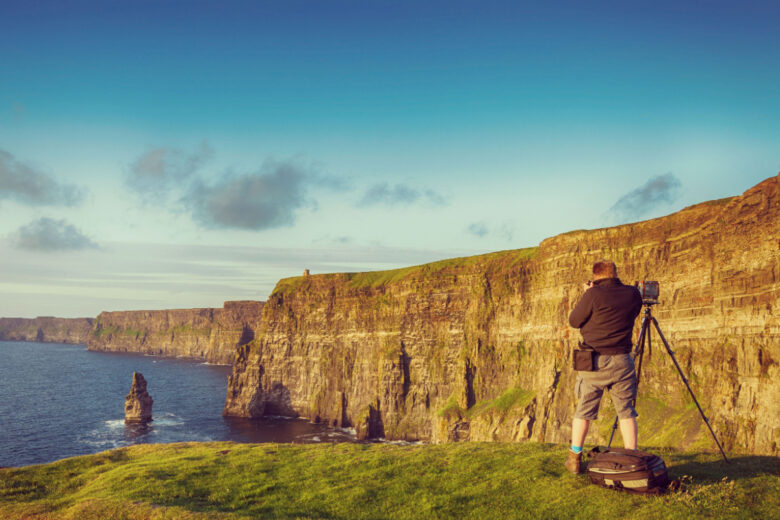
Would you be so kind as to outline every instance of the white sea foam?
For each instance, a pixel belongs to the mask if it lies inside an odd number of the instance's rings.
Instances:
[[[98,428],[85,433],[79,438],[79,442],[96,450],[108,450],[133,444],[133,442],[123,438],[124,430],[120,434],[119,430],[124,428],[124,420],[110,420],[104,422],[105,428]]]
[[[310,433],[308,434],[303,434],[295,437],[295,439],[304,442],[310,442],[317,443],[322,442],[322,438],[320,437],[320,433]]]
[[[96,440],[82,439],[81,441],[84,445],[101,450],[108,450],[115,449],[121,447],[128,446],[129,443],[116,440]]]
[[[104,424],[110,429],[114,430],[116,429],[123,428],[125,425],[124,419],[113,419],[115,420],[110,420],[104,421]]]
[[[152,426],[176,426],[184,424],[184,420],[172,413],[168,412],[163,414],[157,415],[153,415]]]
[[[183,425],[184,421],[177,420],[171,419],[153,419],[152,424],[154,426],[176,426]]]
[[[188,438],[188,442],[189,442],[189,438],[196,442],[213,442],[217,440],[217,439],[212,436],[211,436],[204,434],[196,434],[190,433]]]
[[[380,438],[382,439],[377,439],[378,442],[385,444],[398,445],[402,446],[419,445],[423,445],[427,443],[420,441],[416,441],[394,440],[389,441],[384,438]]]

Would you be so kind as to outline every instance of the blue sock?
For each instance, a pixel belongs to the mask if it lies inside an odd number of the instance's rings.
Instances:
[[[582,446],[577,446],[571,445],[571,451],[577,454],[581,453],[583,448]]]

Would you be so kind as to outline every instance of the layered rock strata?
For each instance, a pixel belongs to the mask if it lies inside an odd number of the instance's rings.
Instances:
[[[72,318],[38,317],[33,319],[21,318],[0,318],[0,341],[26,341],[77,344],[86,344],[88,336],[94,325],[94,318]]]
[[[259,328],[263,301],[228,301],[221,309],[217,308],[139,311],[102,312],[96,319],[94,329],[90,334],[87,342],[89,350],[104,351],[144,353],[144,354],[202,359],[212,363],[228,364],[233,361],[237,347],[253,340]]]
[[[126,397],[124,411],[125,409],[125,423],[146,423],[152,421],[152,412],[153,400],[147,390],[147,382],[141,373],[134,372],[130,391]]]
[[[568,442],[575,401],[571,354],[580,334],[567,325],[567,315],[578,299],[593,262],[607,257],[617,262],[623,281],[659,280],[662,304],[652,309],[726,450],[777,455],[780,437],[780,176],[768,179],[737,197],[699,204],[663,218],[604,229],[572,232],[545,240],[539,247],[443,261],[394,271],[316,275],[280,280],[263,309],[259,337],[239,348],[228,385],[225,415],[252,417],[273,414],[297,415],[356,429],[358,436],[441,442],[463,440],[524,440]],[[645,354],[639,400],[640,442],[643,446],[715,447],[657,335],[652,335],[652,351]],[[611,422],[609,399],[605,397],[601,421],[592,427],[589,442],[605,441]]]

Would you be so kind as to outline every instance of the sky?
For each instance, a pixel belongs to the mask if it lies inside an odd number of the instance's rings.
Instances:
[[[105,310],[219,307],[225,300],[265,300],[278,279],[299,274],[396,268],[451,257],[533,246],[556,234],[654,218],[708,200],[737,195],[780,170],[780,6],[777,2],[663,1],[632,2],[348,1],[4,1],[0,3],[0,316],[94,316]]]

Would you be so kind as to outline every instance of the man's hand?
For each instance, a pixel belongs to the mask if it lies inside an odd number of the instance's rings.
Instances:
[[[583,285],[583,291],[587,291],[588,289],[592,287],[592,281],[585,281]]]

